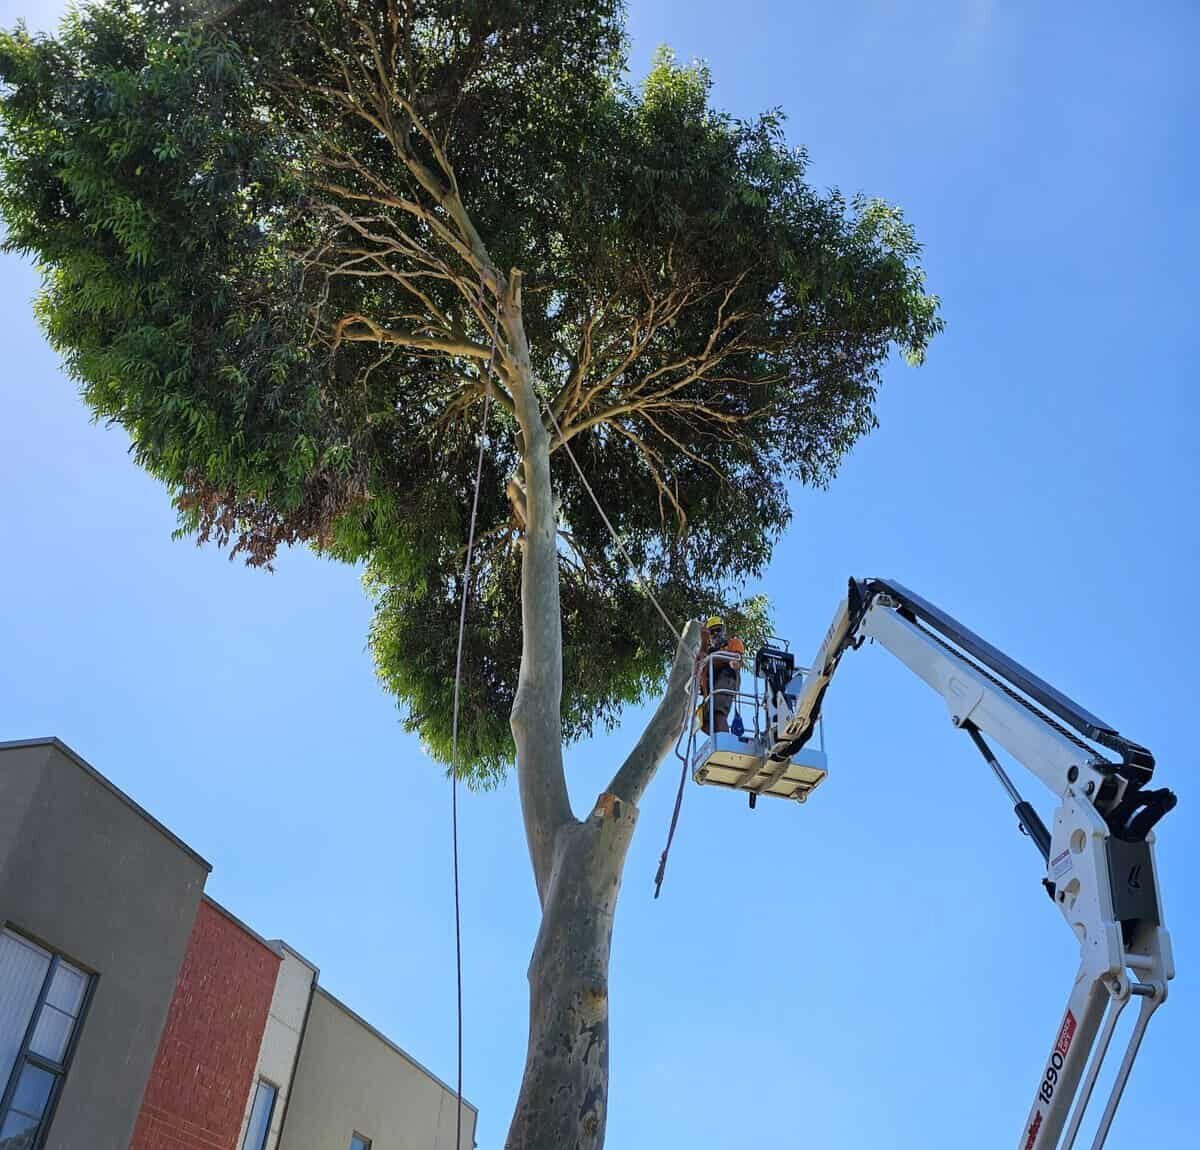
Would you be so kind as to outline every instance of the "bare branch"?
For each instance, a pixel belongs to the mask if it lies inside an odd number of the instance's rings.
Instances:
[[[607,791],[636,806],[649,783],[681,732],[686,721],[691,681],[700,639],[700,624],[692,619],[687,625],[677,650],[664,695],[641,736],[608,786]]]
[[[334,346],[341,342],[370,342],[395,344],[415,350],[442,352],[448,355],[464,357],[487,361],[491,356],[491,348],[470,342],[426,336],[411,332],[382,327],[366,316],[353,314],[342,317],[335,326],[333,333]]]
[[[728,482],[728,477],[714,464],[708,459],[695,453],[676,437],[667,432],[648,412],[642,411],[640,415],[657,433],[669,442],[686,457],[712,471],[717,478],[723,483]]]
[[[678,523],[677,535],[681,536],[686,532],[687,517],[685,509],[674,491],[667,485],[665,477],[660,469],[664,464],[662,456],[647,444],[644,440],[622,424],[614,421],[610,425],[613,429],[633,444],[641,455],[656,486],[659,496],[659,509],[660,521],[665,529],[666,521],[665,509],[663,505],[664,499],[674,507]]]

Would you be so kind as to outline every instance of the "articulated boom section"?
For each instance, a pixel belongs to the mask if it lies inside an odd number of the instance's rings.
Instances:
[[[1040,851],[1047,870],[1043,883],[1080,945],[1080,967],[1018,1144],[1018,1150],[1072,1150],[1121,1013],[1133,997],[1141,1001],[1139,1013],[1091,1144],[1093,1150],[1103,1147],[1149,1020],[1165,998],[1174,969],[1169,935],[1164,926],[1155,868],[1153,827],[1176,803],[1170,790],[1148,788],[1155,764],[1152,755],[926,601],[894,582],[881,580],[853,581],[808,671],[789,678],[771,672],[777,648],[766,648],[755,663],[765,683],[761,698],[755,693],[754,738],[737,737],[737,745],[753,748],[739,773],[719,778],[723,734],[714,734],[695,754],[692,773],[699,782],[719,782],[758,794],[776,794],[803,799],[825,776],[824,754],[804,749],[820,726],[822,701],[843,654],[870,639],[885,648],[943,697],[953,725],[964,730],[1007,792],[1020,825]],[[1060,798],[1050,829],[1018,791],[986,740],[994,740]],[[802,771],[819,753],[819,771]],[[1096,749],[1097,745],[1120,756],[1115,762]]]
[[[1151,1015],[1167,998],[1167,983],[1175,975],[1169,935],[1163,925],[1156,878],[1152,830],[1139,840],[1119,839],[1089,798],[1069,787],[1055,814],[1046,885],[1080,944],[1081,961],[1065,1012],[1044,1068],[1034,1101],[1018,1146],[1019,1150],[1068,1150],[1074,1146],[1119,1017],[1131,998],[1138,998],[1141,1006],[1092,1142],[1093,1150],[1103,1147]]]

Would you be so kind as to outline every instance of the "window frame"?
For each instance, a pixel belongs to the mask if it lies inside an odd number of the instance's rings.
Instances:
[[[7,1118],[19,1081],[27,1064],[52,1075],[54,1079],[31,1150],[42,1150],[55,1116],[56,1110],[92,1000],[98,979],[97,973],[19,929],[12,922],[0,921],[0,932],[6,932],[47,953],[50,960],[24,1035],[15,1057],[8,1081],[0,1092],[0,1124]],[[56,973],[61,962],[65,962],[85,976],[87,980],[83,995],[61,1063],[33,1052],[30,1048]]]
[[[371,1150],[372,1144],[372,1140],[362,1135],[356,1131],[353,1131],[349,1144],[348,1150]]]
[[[250,1132],[250,1123],[253,1119],[255,1103],[261,1086],[266,1085],[272,1089],[273,1094],[263,1134],[263,1140],[261,1150],[265,1150],[270,1134],[274,1113],[279,1101],[280,1089],[279,1085],[269,1078],[260,1074],[254,1081],[254,1087],[250,1101],[250,1107],[247,1114],[245,1128],[241,1142],[240,1150],[249,1150],[246,1140]]]

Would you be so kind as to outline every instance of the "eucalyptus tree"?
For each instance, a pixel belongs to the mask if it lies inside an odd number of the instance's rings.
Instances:
[[[811,188],[803,152],[787,145],[779,112],[739,120],[712,107],[708,71],[660,51],[644,80],[630,82],[620,0],[256,0],[210,5],[162,0],[90,0],[45,39],[18,28],[0,37],[0,201],[9,249],[31,255],[44,275],[37,313],[94,413],[128,431],[137,463],[167,485],[185,532],[267,567],[280,547],[302,543],[364,569],[376,605],[370,640],[382,681],[436,759],[449,763],[458,605],[468,602],[458,772],[476,785],[492,785],[514,764],[542,918],[531,960],[529,1052],[507,1144],[511,1150],[602,1146],[608,1107],[608,970],[613,911],[640,798],[683,721],[696,627],[678,639],[662,624],[652,598],[674,619],[722,608],[750,631],[765,627],[765,603],[737,598],[789,523],[792,484],[826,485],[849,447],[872,428],[881,370],[896,349],[917,363],[941,325],[936,298],[926,292],[913,232],[893,205]],[[657,695],[658,710],[589,813],[573,813],[562,748]],[[475,562],[468,578],[463,565],[479,447],[483,444]]]

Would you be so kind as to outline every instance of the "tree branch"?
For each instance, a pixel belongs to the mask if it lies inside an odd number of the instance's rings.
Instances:
[[[361,315],[349,315],[340,319],[334,327],[333,340],[335,346],[341,342],[370,342],[394,344],[416,350],[440,352],[449,355],[485,361],[491,357],[491,348],[466,341],[428,336],[384,327]]]
[[[690,693],[690,686],[700,639],[700,623],[692,619],[687,625],[678,647],[665,694],[638,741],[608,786],[607,791],[636,806],[647,786],[679,735],[685,720]]]
[[[615,431],[632,443],[642,457],[659,493],[658,497],[660,521],[665,530],[666,520],[664,498],[675,508],[678,525],[677,534],[680,539],[686,534],[687,520],[686,510],[680,502],[676,494],[667,484],[667,477],[660,469],[664,463],[661,455],[652,448],[639,436],[619,422],[614,421],[610,426]]]

